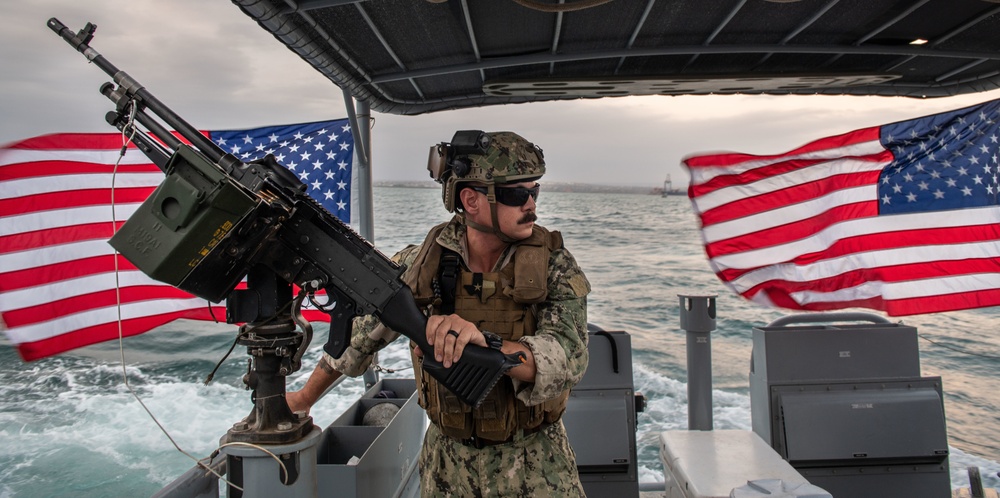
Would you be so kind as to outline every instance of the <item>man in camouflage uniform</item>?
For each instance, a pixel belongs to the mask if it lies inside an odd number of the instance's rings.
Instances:
[[[407,247],[393,258],[409,268],[403,277],[417,301],[428,312],[427,337],[437,360],[447,368],[459,360],[466,344],[498,348],[506,354],[523,353],[526,361],[508,371],[478,408],[469,407],[428,375],[421,375],[422,352],[411,343],[420,404],[431,419],[420,456],[421,491],[423,497],[520,496],[583,496],[574,458],[561,419],[570,390],[583,376],[588,365],[586,299],[591,287],[572,255],[563,247],[561,235],[534,224],[539,179],[545,171],[542,150],[511,132],[459,131],[450,142],[431,148],[430,174],[443,185],[443,199],[447,210],[457,214],[449,221],[433,228],[422,245]],[[286,394],[292,411],[307,410],[340,375],[359,376],[368,368],[374,354],[400,336],[369,316],[356,320],[350,346],[338,360],[325,355],[302,390]]]

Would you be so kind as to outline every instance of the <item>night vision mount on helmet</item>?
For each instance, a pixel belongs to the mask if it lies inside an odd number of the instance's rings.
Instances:
[[[456,132],[450,143],[441,143],[430,147],[428,167],[431,177],[442,184],[442,198],[447,210],[453,212],[462,208],[457,193],[465,186],[487,186],[521,182],[540,178],[545,172],[545,164],[542,149],[513,132],[485,132],[477,130],[462,130]]]

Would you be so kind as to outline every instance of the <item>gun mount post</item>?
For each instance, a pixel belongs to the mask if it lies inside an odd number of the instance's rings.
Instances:
[[[686,337],[688,376],[688,430],[713,430],[712,395],[711,333],[716,327],[716,295],[680,295],[680,316],[681,328],[687,332]]]
[[[247,276],[247,289],[234,290],[227,300],[227,323],[247,322],[241,328],[237,343],[246,347],[252,365],[242,381],[252,392],[253,410],[247,418],[235,424],[227,433],[225,440],[261,444],[279,444],[297,441],[306,436],[312,428],[312,418],[305,414],[292,413],[285,400],[287,376],[299,368],[296,352],[309,346],[302,332],[298,331],[290,310],[292,299],[291,286],[267,267],[253,266]]]

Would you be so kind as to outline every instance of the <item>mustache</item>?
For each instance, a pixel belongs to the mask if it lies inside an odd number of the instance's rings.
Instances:
[[[528,211],[518,222],[518,224],[525,224],[535,222],[537,219],[537,214],[533,211]]]

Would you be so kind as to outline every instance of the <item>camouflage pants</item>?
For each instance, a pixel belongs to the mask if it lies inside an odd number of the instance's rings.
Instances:
[[[571,448],[563,425],[560,421],[537,433],[524,437],[518,436],[510,443],[478,449],[466,446],[452,438],[442,435],[436,425],[430,424],[425,436],[419,462],[422,498],[511,497],[585,497],[576,468],[575,455]]]

